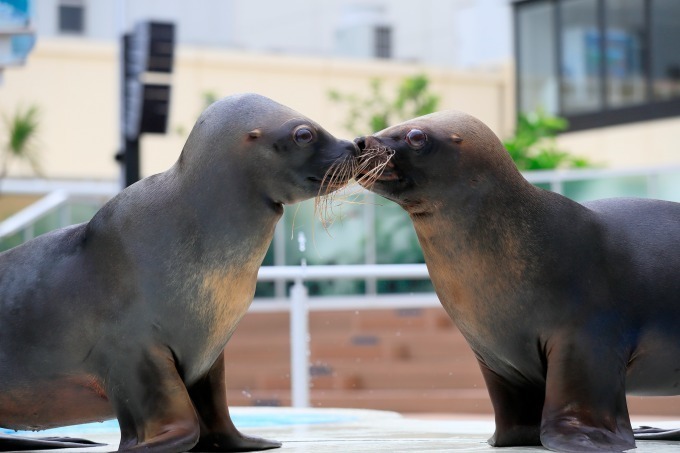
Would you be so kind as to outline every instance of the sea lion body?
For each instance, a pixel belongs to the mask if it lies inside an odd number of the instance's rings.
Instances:
[[[680,204],[666,201],[630,199],[610,199],[581,204],[529,184],[518,171],[499,140],[482,122],[460,112],[450,111],[419,117],[357,141],[361,149],[385,149],[394,154],[381,177],[369,189],[400,204],[411,216],[438,297],[476,354],[494,407],[497,430],[489,442],[496,446],[541,445],[559,451],[621,451],[635,446],[626,404],[625,392],[646,395],[680,395]]]
[[[276,448],[280,443],[243,436],[233,425],[227,410],[223,349],[253,299],[259,269],[285,205],[318,195],[326,172],[335,162],[354,157],[355,147],[351,142],[338,140],[309,119],[260,95],[249,94],[228,97],[210,106],[198,120],[177,163],[170,170],[135,183],[108,202],[90,222],[50,232],[0,255],[0,427],[36,430],[117,417],[121,428],[120,451],[243,451]]]

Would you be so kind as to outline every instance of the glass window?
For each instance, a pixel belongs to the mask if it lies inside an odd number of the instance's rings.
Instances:
[[[376,260],[378,264],[401,264],[424,263],[424,257],[414,228],[411,219],[403,209],[395,203],[378,197],[375,202]],[[390,280],[378,281],[377,287],[378,293],[412,293],[434,291],[430,280]]]
[[[552,113],[558,113],[556,68],[555,67],[555,32],[553,23],[554,8],[552,3],[540,3],[524,4],[517,10],[518,58],[519,88],[519,109],[523,112],[530,112],[539,109]]]
[[[391,58],[391,28],[386,26],[379,26],[375,28],[375,56],[378,58]]]
[[[605,53],[606,57],[606,73],[607,101],[608,107],[619,107],[639,103],[645,100],[646,96],[645,72],[644,67],[644,53],[646,48],[644,6],[643,0],[606,0],[605,5],[606,31]]]
[[[651,58],[652,93],[656,100],[664,100],[680,96],[680,52],[677,47],[680,40],[680,0],[651,0],[651,43],[652,47]]]
[[[59,5],[58,18],[59,16],[59,31],[63,33],[69,33],[82,34],[84,31],[84,10],[83,5],[67,3]]]
[[[361,205],[345,203],[345,195],[338,193],[336,200],[328,208],[324,217],[332,220],[332,224],[325,228],[319,219],[319,213],[315,212],[314,200],[309,200],[286,207],[284,213],[285,265],[300,265],[303,259],[308,265],[365,264],[365,245],[366,236]],[[308,281],[307,285],[310,295],[358,294],[364,292],[365,285],[363,280],[333,280],[329,281]],[[305,250],[300,251],[299,242],[301,232],[304,236]]]
[[[569,0],[560,3],[561,33],[561,65],[562,83],[561,87],[562,105],[562,112],[568,114],[594,111],[602,108],[601,57],[601,33],[598,27],[598,19],[597,2],[592,0]]]

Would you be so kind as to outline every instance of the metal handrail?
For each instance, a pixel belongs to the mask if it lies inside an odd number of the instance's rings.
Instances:
[[[609,169],[595,168],[571,169],[547,170],[534,170],[523,173],[524,177],[531,183],[550,183],[554,181],[572,181],[613,178],[617,177],[636,176],[654,176],[667,173],[680,173],[680,164],[673,165],[653,166],[630,168]]]
[[[269,281],[286,280],[293,281],[299,278],[307,280],[350,279],[378,278],[383,279],[415,279],[428,278],[428,272],[425,264],[384,264],[380,265],[325,265],[303,266],[262,266],[258,273],[258,281]]]
[[[6,219],[0,225],[0,238],[11,235],[30,227],[34,224],[36,220],[55,211],[65,204],[69,199],[69,194],[65,191],[59,190],[50,193],[36,202]]]

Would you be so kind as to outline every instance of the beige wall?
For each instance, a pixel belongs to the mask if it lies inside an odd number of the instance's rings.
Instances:
[[[414,65],[332,59],[314,59],[239,53],[193,48],[179,48],[172,82],[173,86],[171,115],[168,135],[145,135],[142,142],[142,173],[148,175],[167,169],[178,157],[186,137],[203,106],[202,94],[209,91],[221,96],[248,91],[261,93],[289,106],[314,119],[339,136],[349,136],[342,126],[345,111],[327,98],[330,88],[346,92],[367,92],[369,79],[375,77],[383,78],[387,94],[405,76],[420,73],[427,73],[432,82],[432,90],[441,96],[441,108],[454,108],[466,111],[482,119],[499,135],[506,135],[512,130],[513,106],[509,70],[491,72],[465,73]],[[41,158],[47,176],[54,178],[118,179],[119,168],[112,158],[118,146],[118,49],[110,44],[63,40],[40,40],[25,67],[7,70],[4,83],[0,88],[0,112],[6,115],[14,111],[17,105],[37,104],[41,108],[40,138]],[[25,169],[15,166],[12,170],[12,176],[28,175]]]
[[[259,92],[289,106],[314,119],[339,136],[351,138],[342,126],[345,112],[341,106],[329,100],[327,94],[332,88],[343,92],[367,93],[369,79],[378,77],[384,80],[385,92],[390,94],[404,76],[425,72],[432,80],[432,90],[441,96],[441,107],[464,110],[482,119],[501,137],[509,136],[514,126],[512,67],[494,71],[461,72],[417,65],[333,59],[317,59],[242,53],[194,48],[179,48],[174,75],[171,116],[168,135],[145,135],[142,142],[142,173],[148,175],[167,169],[178,157],[186,137],[203,106],[202,93],[212,92],[220,96],[247,91]],[[7,69],[0,90],[0,115],[10,115],[19,106],[38,105],[41,111],[40,134],[41,161],[47,177],[115,180],[119,179],[119,168],[113,157],[119,145],[118,48],[111,44],[74,40],[42,39],[24,67]],[[558,140],[560,147],[604,166],[625,168],[676,163],[680,161],[680,118],[676,118],[563,134]],[[31,176],[30,170],[15,164],[10,171],[10,176]],[[0,139],[4,140],[4,127],[0,127]]]
[[[609,168],[630,168],[674,164],[680,163],[680,118],[675,118],[637,123],[564,134],[559,137],[558,142],[559,146],[575,154],[586,156],[594,163],[603,165]]]

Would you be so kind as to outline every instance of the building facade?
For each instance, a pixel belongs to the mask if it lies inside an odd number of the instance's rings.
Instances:
[[[416,3],[408,0],[374,0],[359,2],[352,0],[326,0],[322,1],[290,0],[283,2],[268,0],[202,0],[198,2],[179,0],[35,0],[35,26],[39,35],[45,38],[78,38],[102,41],[113,41],[140,19],[170,21],[178,24],[178,40],[181,44],[271,54],[280,54],[324,58],[334,57],[394,59],[400,61],[462,69],[471,67],[506,63],[511,55],[510,7],[507,0],[423,0]],[[486,32],[494,29],[495,39],[489,39]]]
[[[680,38],[680,3],[673,0],[520,0],[514,2],[515,44],[517,95],[517,108],[521,113],[539,109],[568,118],[571,131],[560,138],[562,144],[571,149],[576,149],[607,165],[616,166],[632,166],[680,161],[680,149],[677,144],[680,137],[680,55],[674,45]]]

